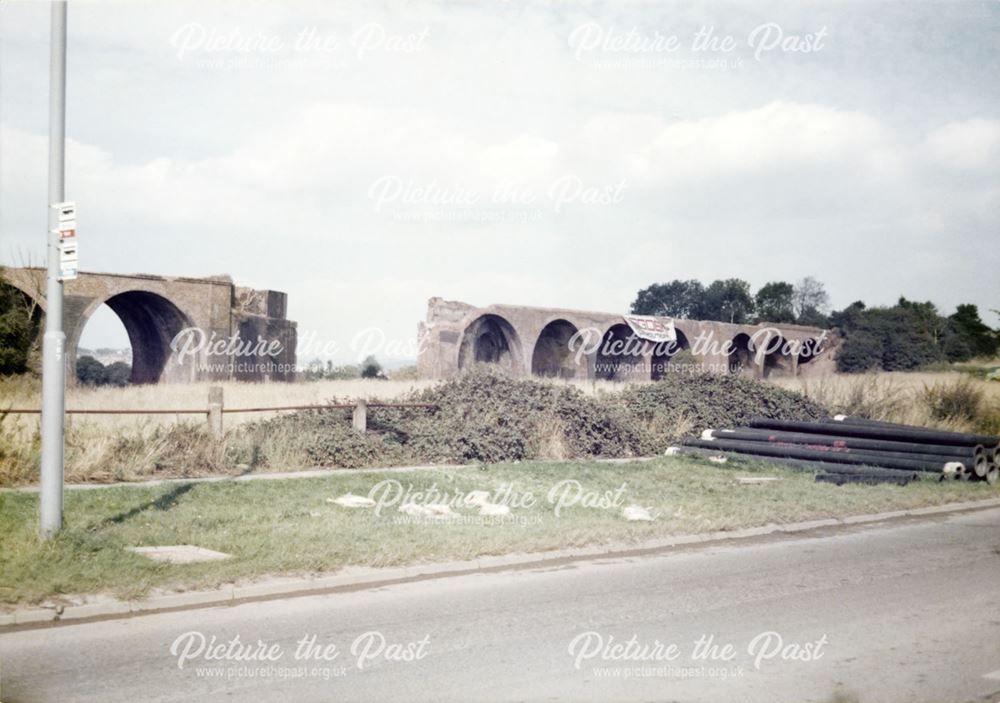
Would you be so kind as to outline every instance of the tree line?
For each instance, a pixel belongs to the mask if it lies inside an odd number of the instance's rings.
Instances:
[[[992,329],[982,321],[976,304],[960,304],[952,315],[944,316],[932,302],[914,302],[902,297],[894,306],[867,307],[863,301],[855,302],[840,311],[829,311],[829,297],[822,283],[809,276],[794,284],[784,281],[767,282],[754,293],[747,281],[734,278],[714,281],[707,286],[694,279],[655,283],[639,291],[630,309],[633,314],[719,321],[740,324],[770,323],[805,325],[835,330],[842,339],[837,370],[848,372],[875,370],[912,370],[937,362],[961,362],[977,357],[993,358],[1000,348],[1000,330]]]

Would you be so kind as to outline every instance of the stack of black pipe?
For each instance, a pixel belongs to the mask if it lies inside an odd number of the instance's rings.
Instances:
[[[790,462],[825,471],[816,479],[838,483],[859,481],[869,483],[889,481],[904,483],[918,476],[931,474],[941,478],[980,479],[995,483],[1000,477],[998,450],[1000,437],[953,432],[850,417],[838,417],[815,422],[756,419],[746,427],[722,430],[707,430],[700,439],[684,440],[685,446],[766,458],[770,461]]]

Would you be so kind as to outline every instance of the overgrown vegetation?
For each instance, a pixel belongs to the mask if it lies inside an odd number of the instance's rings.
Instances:
[[[755,416],[807,419],[823,415],[821,407],[795,394],[751,380],[719,375],[673,375],[656,383],[631,387],[618,393],[587,396],[578,387],[531,380],[516,380],[485,366],[412,396],[412,401],[437,405],[437,409],[371,409],[367,434],[352,433],[345,410],[280,417],[248,429],[241,439],[245,447],[263,445],[273,432],[300,437],[311,463],[332,466],[364,466],[409,463],[485,461],[489,462],[587,457],[628,457],[659,453],[691,429],[739,424]]]
[[[913,370],[944,362],[966,361],[974,357],[992,357],[1000,347],[1000,335],[983,323],[975,305],[959,305],[956,312],[947,318],[941,315],[931,302],[918,303],[901,298],[896,306],[868,308],[860,301],[831,316],[830,321],[844,340],[838,355],[838,371],[849,372],[874,370],[897,371]]]
[[[30,298],[14,287],[3,282],[3,269],[0,267],[0,376],[25,373],[29,370],[37,341],[40,317],[37,307]]]
[[[89,355],[83,355],[77,359],[76,372],[78,382],[84,385],[99,386],[111,386],[124,387],[130,383],[131,375],[131,366],[125,362],[117,361],[106,365]]]
[[[829,409],[831,413],[840,413],[874,419],[966,432],[1000,434],[1000,384],[953,371],[944,373],[907,372],[834,375],[817,379],[781,379],[774,381],[786,388],[795,390]]]
[[[434,463],[490,462],[597,457],[628,457],[658,454],[683,435],[703,428],[741,424],[758,415],[803,420],[822,416],[823,408],[799,395],[770,385],[732,376],[673,373],[660,382],[590,395],[573,385],[533,380],[516,380],[488,367],[481,367],[454,379],[404,396],[403,400],[431,404],[437,408],[369,408],[368,433],[352,431],[349,410],[335,409],[295,413],[231,427],[221,443],[212,438],[201,421],[180,421],[169,425],[147,424],[98,435],[90,423],[75,420],[67,430],[67,478],[71,481],[104,481],[156,476],[182,476],[262,470],[291,470],[308,466],[365,467]],[[37,445],[37,428],[27,437],[12,432],[4,441],[11,449],[0,457],[0,483],[8,485],[33,480],[38,450],[24,448]]]
[[[609,383],[578,385],[536,380],[514,380],[486,367],[437,385],[395,383],[391,381],[321,382],[291,386],[234,384],[226,389],[226,402],[234,407],[288,404],[291,399],[302,404],[362,397],[434,403],[439,409],[369,407],[368,433],[352,431],[350,411],[334,409],[281,415],[254,421],[246,414],[226,415],[226,434],[220,442],[212,437],[197,416],[151,416],[144,420],[111,416],[70,416],[66,432],[66,481],[99,482],[302,469],[313,466],[354,467],[656,455],[680,437],[710,428],[739,425],[758,415],[789,419],[808,419],[839,412],[876,419],[953,429],[1000,434],[1000,385],[962,373],[838,375],[820,379],[776,379],[763,383],[737,376],[677,373],[655,383],[624,387]],[[0,485],[19,485],[38,481],[38,415],[0,416]],[[183,387],[76,388],[72,407],[192,407],[208,386]],[[21,407],[31,407],[39,391],[37,380],[24,375],[2,381],[2,392]]]

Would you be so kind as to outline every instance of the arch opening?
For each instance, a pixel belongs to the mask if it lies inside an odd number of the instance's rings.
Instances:
[[[754,364],[754,352],[751,337],[745,333],[739,333],[730,341],[728,359],[728,368],[730,373],[737,374],[749,374],[753,372]]]
[[[104,385],[123,386],[131,383],[132,365],[132,349],[127,330],[118,315],[106,304],[102,304],[87,318],[76,345],[75,376],[77,382],[86,385]]]
[[[803,366],[813,361],[822,353],[823,349],[822,341],[815,338],[809,338],[802,343],[798,356],[798,365]]]
[[[649,343],[636,335],[629,326],[623,323],[618,323],[610,327],[603,336],[595,358],[595,377],[602,380],[623,381],[638,378],[648,378],[647,352]]]
[[[578,330],[576,326],[566,320],[560,319],[548,323],[542,330],[535,345],[532,357],[532,374],[544,377],[569,379],[586,376],[586,369],[577,364],[575,354],[570,348],[570,342]]]
[[[522,358],[521,343],[515,330],[505,318],[494,314],[487,314],[476,319],[466,327],[460,344],[458,364],[460,370],[479,364],[495,364],[508,371],[517,372],[522,368]]]
[[[787,375],[793,373],[793,358],[789,351],[788,343],[783,336],[775,334],[768,337],[762,347],[764,363],[762,371],[765,378],[776,375]]]
[[[169,300],[159,295],[144,291],[131,291],[118,294],[107,299],[105,303],[119,318],[126,331],[132,351],[132,366],[130,380],[132,384],[156,383],[162,381],[178,381],[191,380],[195,373],[195,358],[187,357],[183,361],[171,347],[171,342],[181,331],[192,326],[190,320]]]
[[[679,354],[686,351],[690,352],[691,347],[687,337],[681,330],[675,328],[676,338],[674,342],[658,344],[654,347],[651,363],[651,379],[655,381],[664,378],[669,372],[671,362],[680,361]]]

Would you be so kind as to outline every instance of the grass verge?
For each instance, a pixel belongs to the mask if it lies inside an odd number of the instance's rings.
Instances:
[[[69,594],[107,592],[122,598],[139,598],[154,588],[193,589],[273,575],[302,575],[335,571],[346,566],[390,566],[608,543],[634,543],[656,537],[868,513],[1000,496],[1000,489],[981,483],[923,481],[906,486],[835,486],[815,483],[811,475],[756,461],[737,460],[722,468],[695,457],[663,457],[652,461],[611,464],[586,461],[486,465],[480,469],[355,473],[308,479],[134,486],[66,492],[64,531],[47,544],[37,539],[37,493],[0,491],[0,603],[35,603]],[[347,492],[367,496],[373,487],[385,480],[400,482],[400,490],[429,491],[432,487],[449,496],[485,489],[497,503],[506,495],[517,501],[507,519],[473,518],[475,509],[458,509],[463,521],[412,521],[392,506],[377,514],[371,509],[347,509],[326,502]],[[234,555],[225,561],[178,565],[156,562],[128,551],[126,547],[192,544]],[[621,505],[641,505],[659,516],[654,522],[629,522],[623,519]],[[765,474],[783,479],[762,485],[739,485],[736,476]],[[619,491],[619,505],[607,509],[593,505],[601,498],[607,503]],[[580,500],[555,513],[561,495]],[[551,495],[552,488],[567,480],[578,482]],[[523,508],[528,493],[535,503]]]

